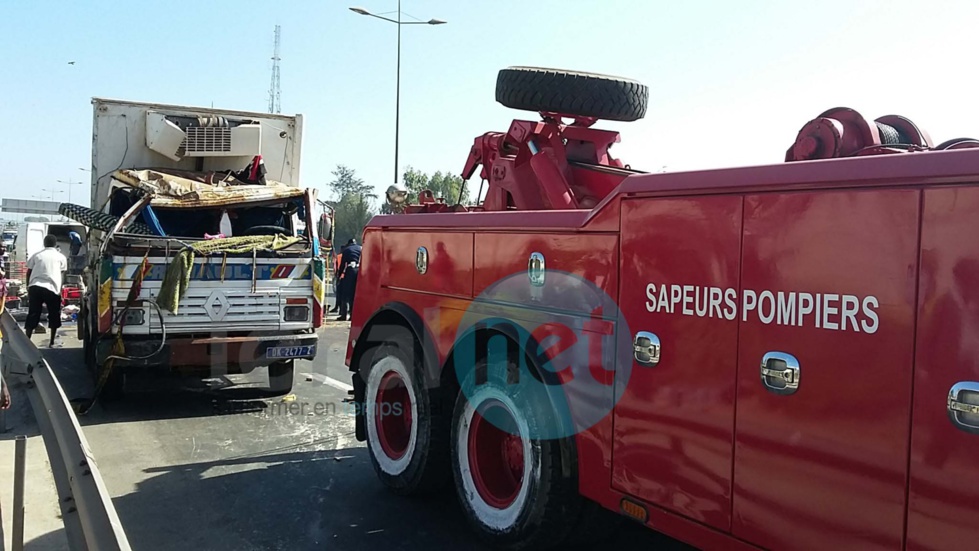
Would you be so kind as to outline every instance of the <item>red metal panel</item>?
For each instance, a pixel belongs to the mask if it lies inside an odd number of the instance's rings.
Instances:
[[[760,551],[760,548],[732,537],[726,532],[709,527],[667,510],[642,501],[648,512],[647,527],[670,537],[681,541],[703,551]],[[606,498],[600,502],[603,506],[614,511],[621,511],[621,499],[627,495],[612,489],[608,489]],[[650,545],[645,548],[652,550],[662,549],[674,549],[678,547],[664,542],[658,542],[652,536],[649,540]],[[630,501],[636,502],[635,497],[630,497]]]
[[[979,149],[960,150],[795,162],[761,166],[636,175],[627,177],[618,191],[626,196],[636,194],[664,195],[713,193],[782,192],[788,190],[848,188],[858,185],[863,187],[952,183],[975,183],[976,167],[979,163]],[[611,201],[614,196],[608,196],[604,202]]]
[[[384,233],[384,249],[381,281],[384,285],[397,288],[437,293],[450,296],[465,297],[472,297],[473,241],[473,233],[427,232],[404,232],[390,231]],[[427,250],[428,260],[426,273],[420,273],[416,267],[417,252],[421,246]]]
[[[567,230],[580,228],[590,213],[587,209],[571,210],[536,211],[529,213],[525,211],[485,212],[473,212],[462,215],[458,213],[433,213],[405,215],[375,215],[367,225],[371,228],[381,227],[388,228],[476,228],[497,230],[508,229],[512,230],[531,229],[538,231],[545,229]]]
[[[473,295],[478,296],[490,286],[509,277],[527,278],[529,256],[535,251],[544,255],[546,272],[559,271],[575,275],[592,283],[613,299],[617,296],[617,236],[604,234],[479,233],[475,239]],[[573,296],[568,291],[549,286],[546,293],[561,293],[553,296],[547,295],[536,303],[537,307],[555,306],[564,309],[574,309]],[[513,300],[522,304],[530,304],[529,300],[514,295]]]
[[[908,550],[962,548],[974,546],[979,539],[979,471],[975,466],[979,453],[979,434],[972,434],[955,427],[947,414],[947,399],[952,386],[962,381],[979,382],[979,245],[974,238],[979,232],[979,188],[967,187],[928,190],[924,192],[917,342],[915,366],[907,546]],[[973,392],[966,398],[976,405],[978,396]]]
[[[736,426],[734,513],[733,534],[768,549],[901,549],[903,541],[914,329],[914,304],[917,263],[919,194],[917,189],[771,194],[745,197]],[[777,395],[763,386],[760,369],[763,356],[772,350],[788,353],[796,357],[801,368],[798,391],[790,395]]]
[[[432,294],[412,292],[394,289],[382,289],[381,295],[385,301],[377,306],[393,302],[400,302],[408,305],[417,313],[424,323],[429,336],[433,341],[434,347],[438,355],[437,361],[438,365],[444,365],[446,359],[457,339],[459,323],[472,301],[439,296]],[[446,368],[452,369],[452,365]]]
[[[632,333],[647,331],[656,334],[663,345],[660,364],[647,368],[634,363],[625,392],[615,408],[613,486],[617,489],[726,531],[730,527],[737,337],[734,299],[738,288],[743,200],[738,196],[694,198],[626,200],[622,202],[622,250],[620,307]]]
[[[353,351],[353,344],[359,337],[364,326],[380,305],[378,294],[383,267],[382,262],[382,253],[384,241],[384,233],[375,228],[366,228],[363,235],[362,251],[358,281],[351,313],[351,324],[345,356],[345,364],[349,366]],[[339,298],[334,296],[334,305]],[[330,281],[330,285],[334,285],[334,281]],[[338,278],[338,273],[333,276]]]

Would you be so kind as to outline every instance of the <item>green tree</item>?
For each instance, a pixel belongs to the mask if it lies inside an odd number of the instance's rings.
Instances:
[[[374,203],[376,196],[373,192],[373,188],[357,177],[354,170],[340,164],[332,173],[334,178],[328,185],[335,198],[327,202],[335,209],[334,228],[336,251],[352,238],[360,240],[365,226],[375,214]]]
[[[356,176],[355,171],[343,165],[338,165],[336,169],[332,172],[334,178],[329,184],[330,188],[336,196],[338,201],[348,194],[361,195],[370,195],[372,191],[372,187],[364,183],[364,181]]]
[[[450,173],[443,173],[438,171],[430,176],[409,166],[403,176],[402,182],[409,193],[409,201],[417,204],[419,193],[427,189],[433,192],[436,199],[443,198],[450,206],[457,203],[466,204],[469,197],[469,190],[464,181],[461,177]]]

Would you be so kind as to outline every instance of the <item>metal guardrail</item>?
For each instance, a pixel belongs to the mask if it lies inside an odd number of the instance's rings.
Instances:
[[[93,455],[72,408],[57,378],[36,347],[21,329],[9,312],[5,311],[0,314],[0,328],[3,342],[2,359],[3,374],[8,383],[20,382],[24,383],[47,450],[58,495],[68,543],[72,550],[113,551],[127,551],[131,549],[129,542],[98,469]]]

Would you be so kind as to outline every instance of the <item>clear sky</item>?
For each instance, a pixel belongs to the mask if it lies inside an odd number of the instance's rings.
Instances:
[[[448,25],[404,27],[402,40],[401,167],[459,172],[474,138],[488,130],[504,131],[513,117],[532,117],[494,103],[495,72],[509,65],[535,65],[634,77],[650,87],[650,109],[642,122],[598,125],[622,131],[622,141],[613,152],[633,167],[653,171],[781,162],[801,125],[830,107],[851,106],[870,118],[892,113],[908,116],[938,141],[961,136],[979,137],[979,111],[972,96],[979,84],[974,56],[979,1],[796,1],[488,0],[403,0],[402,10],[420,19],[443,18]],[[6,1],[0,23],[3,63],[0,193],[3,197],[51,196],[41,189],[68,190],[56,180],[89,179],[79,168],[90,166],[91,96],[259,111],[267,110],[273,26],[282,25],[281,65],[282,111],[306,116],[301,172],[305,185],[324,189],[336,164],[346,164],[381,191],[391,184],[393,161],[396,26],[348,11],[355,4],[377,13],[396,11],[397,0],[343,0],[254,2],[242,0]],[[73,186],[73,199],[87,202],[88,186]]]

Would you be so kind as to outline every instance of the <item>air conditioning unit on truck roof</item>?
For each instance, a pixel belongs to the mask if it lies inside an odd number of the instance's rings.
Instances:
[[[188,157],[248,157],[260,154],[262,133],[261,124],[256,121],[241,119],[233,119],[222,116],[201,116],[195,117],[170,115],[156,110],[146,110],[146,143],[149,148],[175,161]]]

